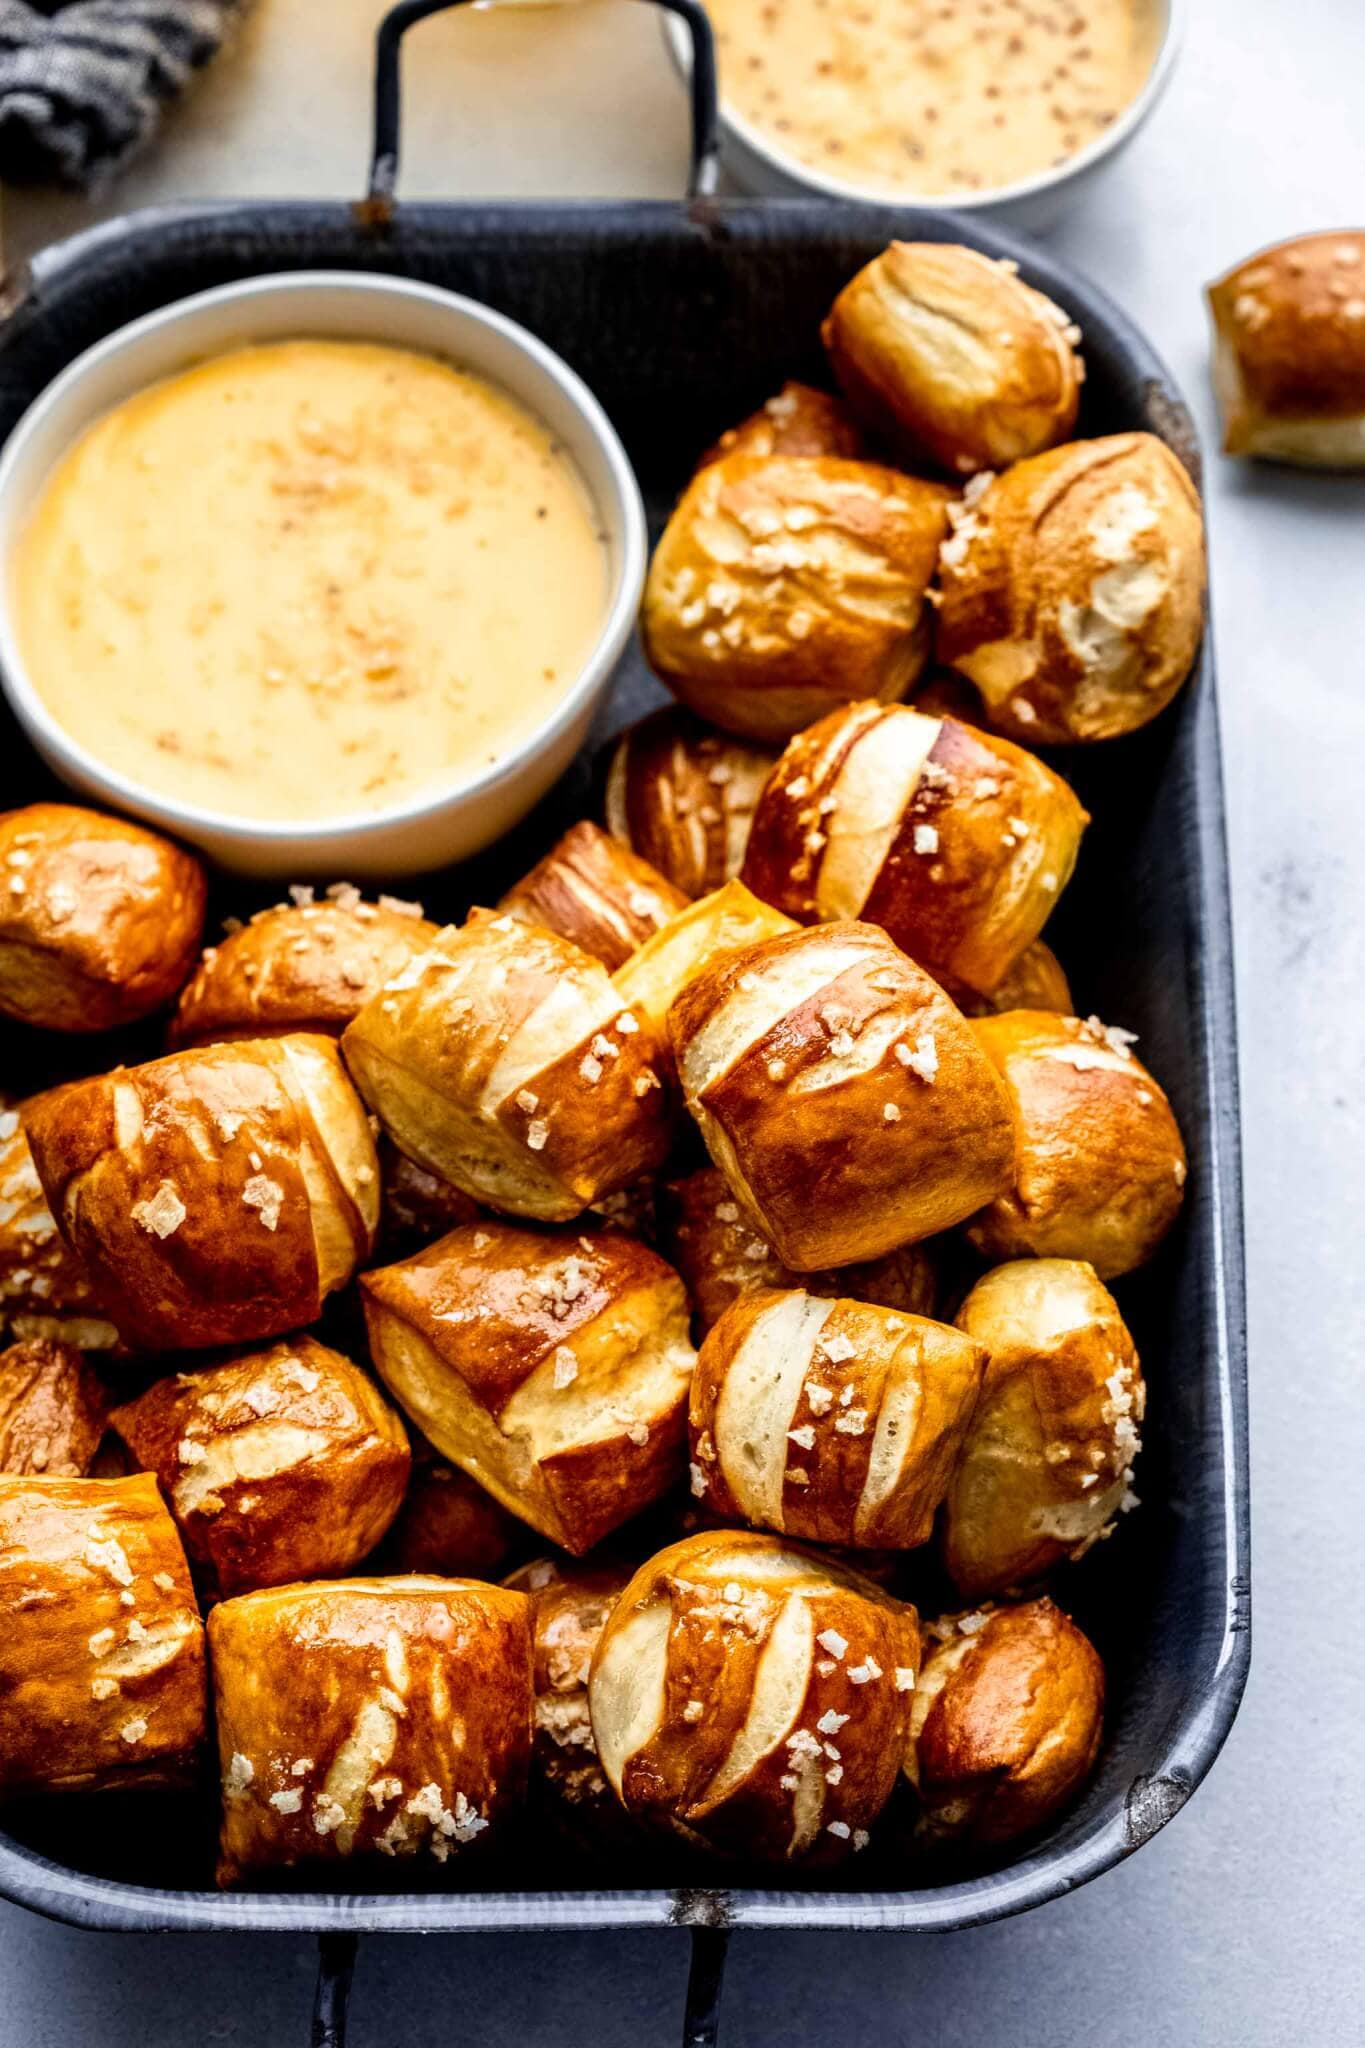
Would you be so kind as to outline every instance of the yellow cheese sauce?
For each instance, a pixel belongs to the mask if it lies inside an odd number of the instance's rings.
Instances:
[[[608,601],[608,555],[585,484],[545,427],[505,393],[432,357],[378,344],[300,338],[230,351],[134,395],[89,429],[57,466],[16,549],[11,571],[18,639],[35,687],[56,720],[96,757],[149,789],[247,818],[289,820],[377,813],[438,786],[473,779],[534,729],[570,688],[602,624]]]
[[[1098,137],[1143,88],[1158,52],[1159,24],[1154,0],[852,0],[708,0],[717,35],[722,100],[768,142],[830,178],[880,193],[941,197],[999,188],[1059,165]]]

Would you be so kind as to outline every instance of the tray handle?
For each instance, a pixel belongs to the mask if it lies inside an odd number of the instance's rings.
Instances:
[[[383,18],[377,36],[374,87],[374,123],[366,210],[371,220],[388,220],[395,202],[400,153],[401,115],[401,46],[406,30],[427,17],[464,4],[490,4],[490,0],[399,0]],[[717,91],[714,40],[709,19],[700,0],[650,0],[683,21],[691,41],[690,89],[691,115],[689,198],[713,194],[717,176],[718,128]]]
[[[726,1929],[700,1926],[692,1929],[692,1947],[685,2006],[682,2048],[716,2048],[728,1934]],[[318,1971],[310,2036],[310,2048],[346,2048],[347,2012],[359,1940],[352,1934],[331,1934],[320,1937]]]

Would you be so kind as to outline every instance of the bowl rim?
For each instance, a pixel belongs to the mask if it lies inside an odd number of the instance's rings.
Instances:
[[[323,814],[302,820],[247,817],[165,795],[104,762],[52,715],[30,676],[12,619],[7,558],[13,543],[0,550],[0,690],[26,733],[80,789],[195,843],[246,847],[268,842],[313,846],[353,839],[360,850],[369,839],[449,815],[453,806],[471,807],[551,751],[606,687],[635,622],[647,564],[647,525],[640,488],[622,442],[598,399],[574,369],[527,328],[469,296],[384,272],[322,268],[258,273],[181,297],[110,331],[67,364],[26,408],[0,451],[0,508],[4,507],[28,445],[99,366],[205,309],[240,307],[246,318],[239,338],[220,347],[251,345],[249,307],[322,289],[353,295],[358,306],[383,301],[424,304],[496,336],[519,355],[574,408],[606,465],[612,502],[604,502],[569,454],[603,526],[620,526],[614,540],[619,553],[600,627],[569,688],[505,757],[473,777],[374,812]],[[478,372],[537,418],[536,405],[494,374]],[[435,352],[396,333],[390,344]],[[447,360],[459,363],[454,345]],[[138,389],[161,379],[149,376]]]
[[[722,79],[717,116],[723,140],[729,136],[789,184],[813,196],[840,201],[888,206],[899,205],[957,213],[986,215],[1034,200],[1063,187],[1120,150],[1142,126],[1164,92],[1180,50],[1189,16],[1189,0],[1150,0],[1165,13],[1157,50],[1143,87],[1105,131],[1061,163],[1016,181],[977,192],[935,192],[870,186],[828,175],[790,153],[726,104]],[[690,67],[686,31],[677,17],[664,12],[659,24],[678,71],[685,77]]]

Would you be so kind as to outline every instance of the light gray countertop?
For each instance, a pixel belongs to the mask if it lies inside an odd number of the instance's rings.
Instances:
[[[1240,469],[1210,455],[1208,484],[1238,950],[1252,1347],[1254,1660],[1247,1696],[1223,1757],[1191,1805],[1143,1853],[1080,1893],[1019,1920],[956,1936],[745,1935],[733,1943],[722,2040],[755,2048],[836,2042],[1046,2048],[1101,2037],[1113,2048],[1339,2048],[1360,2038],[1365,1994],[1365,1658],[1352,1595],[1365,1524],[1362,1326],[1365,1322],[1365,1030],[1365,670],[1365,483]],[[1365,9],[1355,0],[1192,0],[1189,39],[1168,97],[1121,165],[1053,239],[1142,322],[1185,386],[1212,447],[1201,283],[1262,243],[1309,228],[1363,224]],[[678,93],[645,10],[610,0],[584,12],[433,24],[414,97],[409,191],[665,193],[679,189],[683,128]],[[152,2047],[177,2041],[298,2048],[306,2038],[315,1953],[311,1940],[92,1936],[0,1908],[0,2048]],[[612,2048],[677,2041],[686,1959],[682,1935],[368,1940],[362,1946],[350,2037],[355,2048],[436,2042]],[[364,163],[366,41],[379,0],[261,0],[254,26],[111,204],[196,192],[354,192]],[[8,198],[6,244],[28,249],[85,217],[74,204]]]

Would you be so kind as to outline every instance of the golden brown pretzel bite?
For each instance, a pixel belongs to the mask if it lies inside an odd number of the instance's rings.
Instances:
[[[373,1245],[379,1207],[377,1162],[368,1122],[331,1039],[300,1034],[187,1050],[138,1067],[75,1083],[29,1104],[24,1128],[53,1214],[126,1341],[148,1349],[192,1349],[272,1337],[315,1320],[328,1293],[346,1282]]]
[[[1066,440],[1075,422],[1083,367],[1075,348],[1081,337],[1064,311],[1020,279],[1016,265],[959,245],[894,242],[856,275],[835,300],[822,332],[833,367],[856,412],[910,454],[956,476],[1005,466]]]
[[[1201,502],[1189,474],[1167,446],[1150,433],[1128,433],[1068,444],[969,489],[942,554],[937,654],[976,686],[984,725],[1027,746],[1107,739],[1132,732],[1161,712],[1188,678],[1198,650],[1204,617],[1205,555]]]
[[[948,1325],[845,1298],[830,1300],[798,1290],[762,1292],[733,1304],[710,1332],[698,1356],[690,1404],[691,1490],[713,1512],[799,1539],[869,1549],[908,1549],[927,1541],[972,1415],[985,1359],[980,1346]]]
[[[417,1858],[436,1867],[494,1848],[522,1801],[529,1759],[532,1703],[529,1613],[523,1595],[479,1582],[413,1576],[356,1579],[259,1591],[218,1605],[209,1620],[223,1803],[218,1880],[225,1886],[273,1869],[374,1857]]]
[[[486,914],[442,932],[436,945],[368,1004],[343,1035],[343,1051],[356,1083],[394,1142],[410,1157],[480,1202],[501,1211],[544,1221],[570,1221],[597,1200],[662,1164],[671,1143],[672,1111],[660,1076],[657,1036],[625,1002],[600,962],[549,930]]]
[[[607,830],[626,842],[691,901],[704,896],[739,874],[755,804],[776,756],[776,747],[756,745],[710,727],[677,705],[654,712],[621,735],[608,771],[604,802]]]
[[[158,1381],[138,1398],[113,1410],[111,1424],[141,1466],[155,1474],[205,1586],[216,1597],[346,1572],[373,1549],[398,1512],[411,1461],[403,1425],[365,1374],[345,1357],[304,1333],[268,1348]]]
[[[1134,1269],[1153,1255],[1179,1214],[1188,1170],[1183,1141],[1169,1102],[1152,1075],[1130,1050],[1134,1035],[1099,1022],[1022,1009],[972,1021],[972,1030],[1006,1085],[1018,1116],[1018,1153],[1013,1180],[967,1226],[967,1238],[985,1258],[1033,1256],[1087,1260],[1106,1281]]]
[[[146,1016],[169,1001],[189,973],[202,935],[206,882],[199,862],[169,841],[127,821],[65,804],[39,803],[0,815],[0,1013],[43,1030],[84,1033],[108,1030]]]
[[[926,1656],[912,1702],[906,1773],[918,1792],[921,1837],[932,1844],[999,1845],[1034,1833],[1072,1801],[1095,1764],[1102,1731],[1105,1672],[1089,1638],[1049,1599],[950,1617],[926,1627]]]
[[[1075,1260],[1041,1259],[1008,1262],[985,1275],[969,1293],[957,1317],[958,1326],[985,1350],[987,1361],[981,1393],[947,1493],[941,1532],[944,1563],[961,1593],[972,1598],[1025,1585],[1071,1557],[1079,1556],[1112,1528],[1115,1516],[1135,1504],[1130,1477],[1147,1399],[1136,1348],[1115,1302],[1089,1265]]]
[[[590,1710],[598,1754],[608,1780],[632,1816],[747,1859],[822,1868],[860,1850],[892,1790],[904,1748],[920,1644],[916,1613],[861,1576],[769,1535],[726,1531],[696,1535],[669,1547],[640,1569],[620,1597],[603,1632],[591,1667]]]
[[[193,1780],[207,1728],[203,1631],[179,1537],[150,1474],[119,1479],[0,1477],[0,1797],[118,1787],[178,1787]]]
[[[374,1364],[391,1392],[439,1451],[466,1470],[511,1510],[562,1547],[579,1556],[665,1491],[683,1473],[686,1401],[695,1354],[688,1339],[686,1295],[676,1273],[647,1248],[613,1231],[574,1236],[527,1230],[492,1220],[462,1227],[412,1259],[363,1275],[361,1284]]]
[[[723,956],[685,987],[670,1012],[670,1031],[686,1100],[741,1209],[788,1267],[801,1271],[869,1260],[963,1220],[987,1191],[1007,1187],[1013,1167],[1015,1128],[1008,1097],[961,1015],[939,987],[878,928],[844,921],[799,931]]]
[[[500,900],[499,909],[523,921],[554,931],[603,963],[609,971],[620,967],[647,939],[687,905],[685,894],[626,844],[587,821],[580,821]]]
[[[417,906],[394,907],[391,898],[376,904],[361,901],[358,891],[342,889],[333,900],[282,905],[265,910],[206,950],[189,984],[183,989],[171,1027],[171,1044],[181,1046],[293,1032],[337,1034],[381,986],[434,941],[438,928],[418,915]]]
[[[834,713],[791,741],[759,798],[742,877],[758,895],[804,923],[859,917],[886,930],[901,948],[942,983],[989,993],[1043,929],[1074,867],[1087,814],[1065,782],[1025,750],[949,718],[929,718],[913,708],[864,703]]]
[[[728,457],[703,467],[687,487],[654,553],[644,594],[642,631],[647,658],[681,703],[723,729],[757,741],[783,740],[842,703],[868,697],[888,702],[905,696],[925,665],[932,632],[927,594],[947,525],[946,490],[878,464],[827,457]]]

